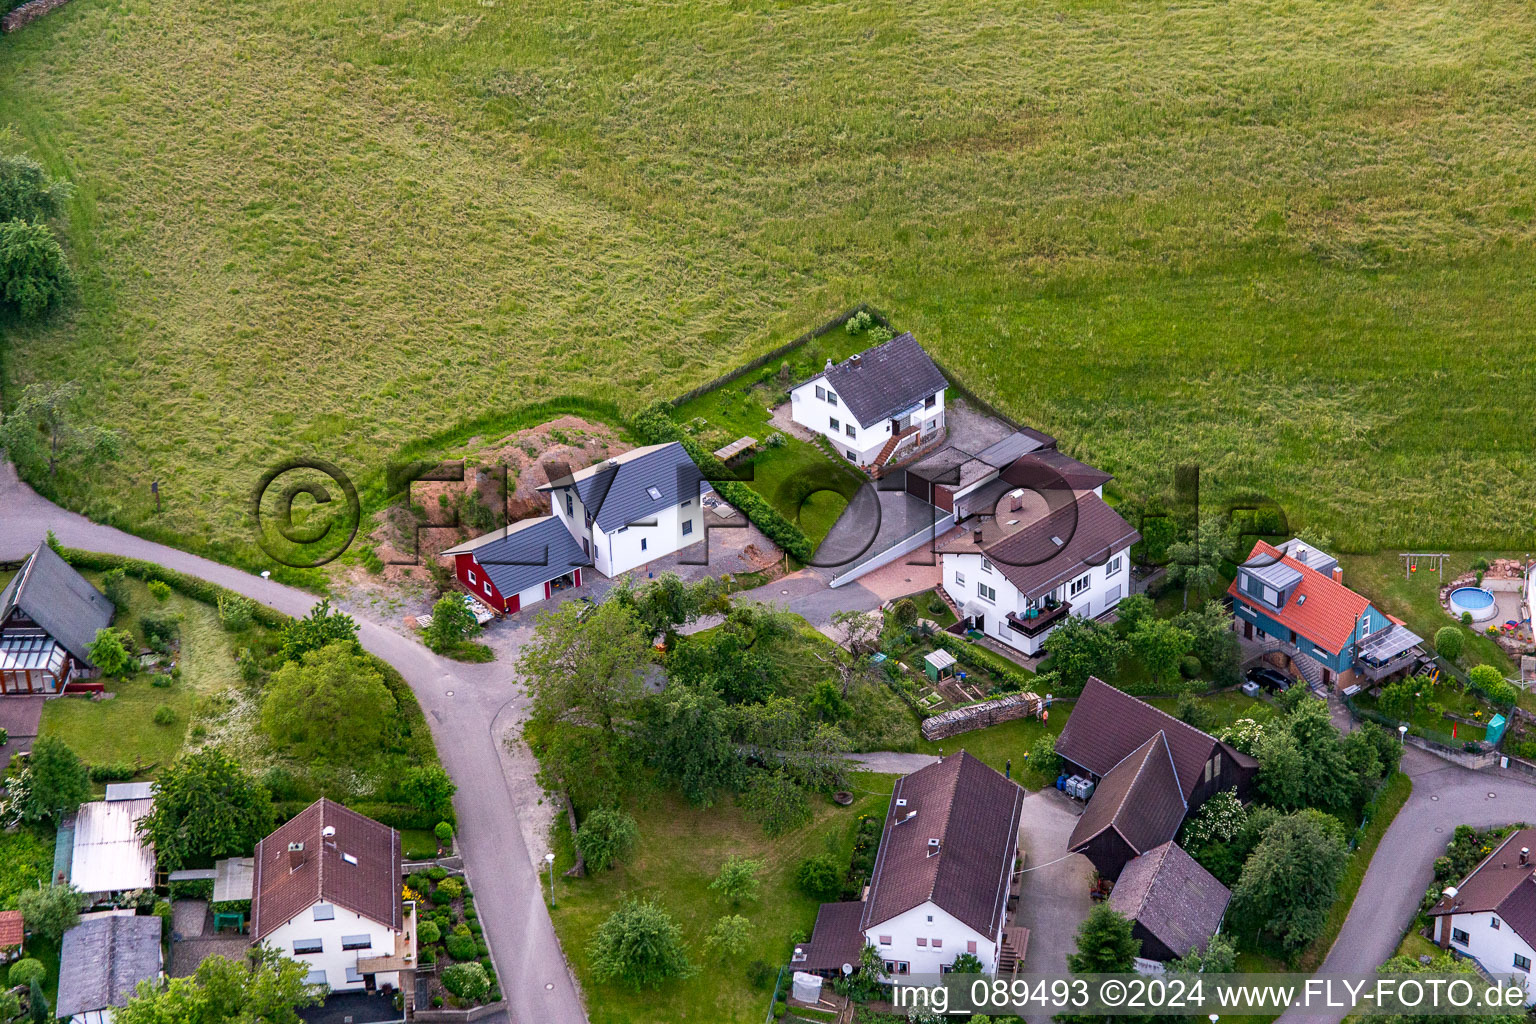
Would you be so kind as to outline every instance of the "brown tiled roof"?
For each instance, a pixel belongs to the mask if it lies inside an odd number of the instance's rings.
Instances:
[[[809,971],[839,971],[844,963],[857,967],[866,941],[860,926],[864,904],[857,901],[820,904],[810,941],[802,946],[805,959],[794,963],[794,967]]]
[[[1065,501],[1060,490],[1046,493],[1052,508],[1047,514],[985,548],[988,559],[1030,600],[1042,597],[1060,585],[1080,575],[1092,565],[1101,565],[1113,554],[1139,541],[1141,535],[1092,491],[1085,491]]]
[[[398,931],[402,927],[400,842],[397,831],[323,797],[289,820],[256,845],[251,935],[256,942],[318,902],[333,903]],[[302,843],[305,852],[298,868],[290,868],[289,844]],[[322,834],[330,826],[336,830],[332,837]]]
[[[15,910],[0,911],[0,949],[4,949],[22,946],[24,939],[24,925],[22,912]]]
[[[1180,788],[1165,733],[1158,731],[1104,775],[1095,789],[1085,810],[1076,823],[1067,846],[1075,851],[1106,830],[1114,829],[1139,855],[1173,838],[1187,811],[1187,804]]]
[[[1138,922],[1177,957],[1183,957],[1193,949],[1204,949],[1219,927],[1231,897],[1230,891],[1184,850],[1171,841],[1143,853],[1126,864],[1112,890],[1108,903],[1113,909]]]
[[[1536,946],[1536,853],[1524,865],[1520,861],[1520,850],[1525,848],[1536,850],[1536,829],[1522,829],[1511,834],[1458,885],[1455,898],[1442,897],[1428,912],[1431,917],[1459,913],[1494,912],[1531,945]]]
[[[864,931],[931,900],[937,906],[985,936],[995,935],[1005,912],[1024,794],[1019,786],[964,751],[898,780],[894,790],[860,927]],[[930,852],[930,839],[939,840],[938,852]]]
[[[1000,472],[1001,478],[1014,485],[1042,489],[1048,487],[1061,487],[1064,481],[1067,488],[1074,490],[1091,490],[1113,479],[1113,475],[1079,461],[1053,447],[1025,454]]]
[[[1301,577],[1284,608],[1276,609],[1241,592],[1235,579],[1227,591],[1231,596],[1333,653],[1341,653],[1352,640],[1359,620],[1369,606],[1369,601],[1332,578],[1291,557],[1264,541],[1257,541],[1245,565],[1266,566],[1278,562],[1301,573]]]
[[[1164,731],[1182,794],[1188,800],[1202,779],[1205,764],[1219,742],[1215,738],[1092,676],[1088,681],[1056,743],[1056,753],[1102,777],[1157,732]],[[1222,743],[1222,753],[1239,766],[1255,767],[1254,759]]]

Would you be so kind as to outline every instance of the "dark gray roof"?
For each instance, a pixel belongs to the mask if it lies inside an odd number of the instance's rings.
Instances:
[[[1028,427],[1019,430],[977,453],[976,458],[998,469],[1008,466],[1024,455],[1047,448],[1055,448],[1057,439]]]
[[[1243,565],[1244,570],[1280,591],[1297,584],[1302,578],[1301,571],[1286,564],[1261,555],[1256,559],[1252,559]]]
[[[870,427],[915,405],[946,388],[947,382],[937,367],[911,334],[907,332],[833,366],[824,373],[827,383],[863,427]]]
[[[1177,957],[1183,957],[1194,949],[1204,949],[1219,927],[1231,897],[1230,891],[1184,850],[1170,841],[1143,853],[1125,865],[1108,900],[1111,908],[1139,923]]]
[[[86,919],[64,935],[61,950],[59,984],[55,1009],[57,1016],[66,1019],[77,1014],[126,1005],[139,982],[156,979],[161,968],[161,920],[154,916],[110,916]]]
[[[541,491],[556,491],[573,484],[588,513],[594,515],[597,527],[606,533],[628,525],[647,521],[659,512],[712,489],[679,442],[672,442],[635,449],[542,486]]]
[[[505,598],[509,599],[520,591],[559,577],[578,567],[591,564],[580,545],[558,517],[552,515],[515,522],[502,529],[443,552],[445,556],[469,552]]]
[[[78,660],[89,665],[88,648],[98,630],[111,623],[115,610],[111,602],[47,545],[38,547],[0,595],[0,624],[4,623],[18,607]]]
[[[1108,557],[1140,540],[1140,534],[1093,492],[1088,491],[1075,496],[1076,500],[1061,505],[1034,522],[988,546],[984,552],[997,568],[1029,599],[1038,599],[1091,566],[1104,564]]]
[[[1069,849],[1076,851],[1107,829],[1115,830],[1134,851],[1140,854],[1173,838],[1185,816],[1187,808],[1166,733],[1158,731],[1103,775],[1082,815],[1077,820],[1068,842]]]
[[[1023,486],[1043,490],[1064,485],[1075,490],[1092,490],[1113,479],[1113,475],[1075,459],[1055,448],[1043,448],[1020,457],[1001,471],[1002,478],[1017,486]]]

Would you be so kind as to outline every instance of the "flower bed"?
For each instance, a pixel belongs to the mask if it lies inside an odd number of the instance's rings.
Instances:
[[[403,892],[403,899],[416,901],[418,918],[417,941],[418,978],[427,980],[426,1001],[418,1001],[418,1009],[449,1007],[464,1009],[496,1002],[501,999],[499,985],[469,886],[462,877],[449,875],[441,866],[408,875]],[[486,982],[482,985],[474,969],[466,965],[474,965],[482,971]]]

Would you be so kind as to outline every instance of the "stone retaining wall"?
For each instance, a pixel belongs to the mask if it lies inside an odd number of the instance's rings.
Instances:
[[[31,22],[64,5],[69,0],[31,0],[0,18],[0,32],[7,33],[15,32]]]
[[[494,1003],[478,1006],[465,1010],[433,1008],[415,1010],[412,1019],[423,1024],[471,1024],[486,1017],[501,1013],[506,1010],[506,1001],[502,1000]]]
[[[936,740],[1013,720],[1037,716],[1043,704],[1037,694],[1025,692],[1011,694],[995,699],[940,713],[924,720],[920,729],[925,739]]]

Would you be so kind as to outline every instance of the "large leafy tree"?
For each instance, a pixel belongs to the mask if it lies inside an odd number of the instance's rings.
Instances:
[[[56,943],[79,922],[80,913],[89,901],[84,894],[67,884],[24,889],[18,897],[18,908],[21,912],[28,932],[33,938],[47,944]]]
[[[1313,807],[1341,814],[1349,812],[1364,793],[1369,791],[1384,773],[1380,756],[1366,756],[1375,749],[1374,737],[1347,746],[1332,723],[1326,703],[1306,694],[1296,699],[1284,716],[1267,724],[1253,748],[1260,765],[1256,785],[1259,795],[1275,806],[1285,810]]]
[[[735,720],[732,710],[714,689],[698,689],[673,683],[662,695],[650,700],[646,709],[649,722],[650,760],[662,776],[674,782],[687,800],[695,806],[709,807],[722,791],[734,789],[742,777],[743,759],[732,737]]]
[[[588,946],[588,957],[594,977],[601,982],[617,981],[636,989],[659,987],[664,982],[689,976],[696,970],[690,963],[680,929],[667,912],[657,903],[632,898],[628,900],[599,926]]]
[[[1206,602],[1196,609],[1183,612],[1174,619],[1174,623],[1190,635],[1190,649],[1218,685],[1233,685],[1240,682],[1241,652],[1236,632],[1231,628],[1232,616],[1219,602]]]
[[[668,660],[668,674],[672,681],[694,688],[712,688],[731,704],[762,702],[771,696],[780,678],[780,671],[754,635],[729,625],[724,628],[675,643]]]
[[[1372,1021],[1381,1024],[1522,1024],[1529,1021],[1529,1017],[1519,1012],[1503,1014],[1465,1014],[1435,1013],[1421,1005],[1401,1013],[1372,1014]],[[1452,956],[1444,952],[1426,965],[1413,956],[1395,956],[1382,965],[1378,973],[1386,975],[1405,975],[1428,973],[1440,976],[1459,974],[1476,975],[1479,971],[1471,960]],[[1476,987],[1481,985],[1474,979],[1469,979]]]
[[[1044,642],[1044,649],[1050,657],[1051,666],[1068,692],[1080,691],[1090,676],[1112,677],[1120,659],[1127,650],[1127,644],[1109,626],[1078,616],[1068,616]]]
[[[1067,955],[1068,970],[1080,974],[1131,972],[1134,968],[1134,958],[1140,954],[1141,941],[1133,936],[1133,922],[1103,902],[1094,906],[1078,928],[1075,951]]]
[[[86,470],[121,455],[121,441],[118,434],[109,429],[77,423],[70,412],[82,392],[79,382],[69,381],[55,384],[32,384],[23,389],[13,409],[0,424],[0,442],[13,462],[24,470],[45,470],[52,478],[61,464],[72,464]]]
[[[52,178],[38,162],[24,155],[8,154],[0,157],[0,221],[18,220],[39,223],[61,213],[64,204],[73,193],[73,185],[66,180]],[[0,130],[0,145],[9,148],[14,141],[10,130]]]
[[[25,319],[35,319],[63,302],[73,289],[73,276],[61,247],[48,226],[21,220],[0,221],[0,306],[9,307]]]
[[[1129,641],[1132,652],[1143,662],[1155,682],[1161,683],[1177,676],[1180,660],[1190,648],[1191,636],[1167,619],[1144,618],[1130,634]]]
[[[711,576],[693,583],[686,583],[674,573],[668,572],[637,587],[628,576],[623,576],[609,593],[607,600],[619,602],[630,609],[649,640],[653,642],[665,636],[668,649],[675,643],[677,627],[694,622],[701,615],[728,610],[729,602],[719,581]]]
[[[605,601],[584,617],[575,601],[540,614],[532,639],[524,647],[517,665],[531,699],[528,735],[541,755],[541,779],[549,790],[569,788],[580,806],[613,805],[630,784],[636,719],[645,694],[644,672],[652,664],[650,643],[632,610],[620,602]]]
[[[126,1005],[114,1011],[116,1024],[247,1024],[258,1021],[264,1024],[300,1024],[298,1009],[320,1003],[320,990],[306,982],[309,967],[283,956],[280,951],[263,945],[253,948],[242,961],[215,955],[204,960],[191,977],[172,978],[164,988],[150,982],[141,983]]]
[[[636,847],[639,837],[638,825],[632,816],[620,810],[609,808],[600,808],[591,812],[581,824],[576,833],[575,844],[587,868],[593,872],[600,872],[629,857]]]
[[[450,652],[479,631],[479,624],[461,596],[457,594],[446,594],[433,605],[431,624],[425,632],[426,643],[434,651],[440,653]]]
[[[396,701],[373,662],[352,644],[338,642],[304,654],[301,661],[285,663],[269,680],[262,698],[262,724],[270,736],[320,760],[351,761],[369,758],[395,723]]]
[[[1272,825],[1246,861],[1232,894],[1231,917],[1239,932],[1255,938],[1264,933],[1274,938],[1288,952],[1294,953],[1306,947],[1322,930],[1336,895],[1347,859],[1344,831],[1337,819],[1310,808],[1288,815]]]
[[[22,820],[31,822],[52,821],[56,823],[63,815],[75,810],[91,793],[87,768],[75,752],[57,736],[43,736],[35,741],[27,762],[25,778],[20,785],[13,785],[11,795]]]
[[[175,870],[190,862],[248,853],[273,827],[274,811],[269,793],[230,756],[217,748],[207,748],[180,756],[156,781],[154,808],[139,823],[139,832],[154,845],[161,869]]]

